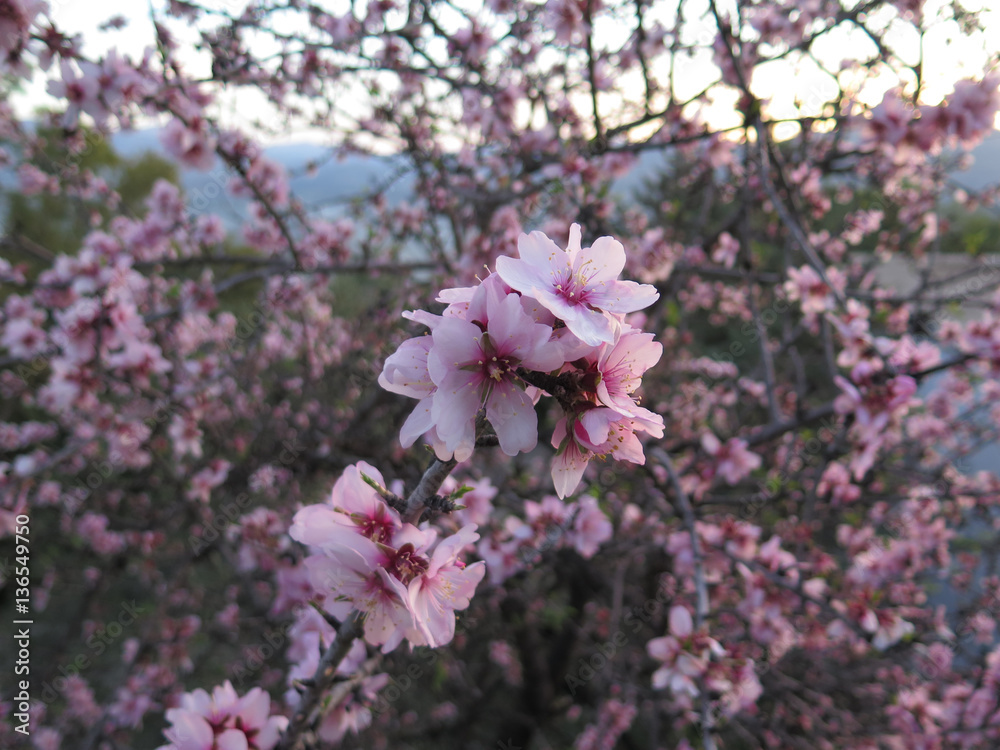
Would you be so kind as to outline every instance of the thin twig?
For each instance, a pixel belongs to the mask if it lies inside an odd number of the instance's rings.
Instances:
[[[401,513],[404,522],[416,524],[431,500],[434,498],[442,484],[457,464],[456,460],[452,458],[443,461],[435,458],[434,462],[426,470],[417,486],[407,498],[405,506]]]
[[[300,705],[275,750],[290,750],[301,747],[302,735],[312,723],[314,714],[324,693],[333,685],[338,667],[347,655],[355,641],[363,632],[363,614],[357,611],[352,611],[340,626],[333,641],[323,656],[301,699]]]
[[[370,477],[362,472],[361,475],[363,481],[375,490],[384,501],[391,507],[399,512],[403,512],[406,508],[406,502],[399,496],[389,490]]]
[[[668,454],[660,448],[653,447],[648,449],[649,454],[664,466],[669,476],[684,525],[690,535],[697,602],[695,616],[695,630],[700,629],[707,619],[709,612],[709,600],[701,542],[696,529],[696,520],[691,503],[681,484],[679,476]],[[699,678],[699,691],[701,695],[701,714],[703,735],[702,739],[705,750],[717,750],[713,734],[714,722],[709,699],[703,678]]]

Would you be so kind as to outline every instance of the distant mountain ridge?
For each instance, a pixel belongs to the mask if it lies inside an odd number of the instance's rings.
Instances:
[[[400,157],[352,156],[342,159],[332,157],[329,147],[308,143],[285,143],[264,148],[267,156],[284,166],[292,174],[291,187],[297,197],[308,207],[333,215],[340,213],[338,204],[393,179],[403,163]],[[182,185],[190,203],[200,210],[216,212],[231,222],[239,221],[247,201],[230,196],[225,188],[231,176],[219,161],[215,168],[207,172],[181,170]],[[966,189],[977,190],[1000,180],[1000,132],[994,132],[972,151],[974,162],[969,169],[952,175],[955,182]],[[133,157],[147,151],[165,154],[157,129],[118,132],[112,136],[112,145],[122,156]],[[640,152],[638,164],[612,187],[617,196],[627,196],[642,186],[643,179],[655,175],[664,165],[664,156],[659,151]],[[392,202],[404,200],[412,195],[413,177],[408,175],[397,180],[387,192],[387,198]],[[305,174],[310,161],[319,165],[312,175]]]

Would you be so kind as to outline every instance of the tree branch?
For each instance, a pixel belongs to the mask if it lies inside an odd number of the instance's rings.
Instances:
[[[647,448],[649,454],[664,466],[668,474],[681,514],[682,520],[690,536],[691,542],[696,594],[695,630],[700,629],[705,622],[709,613],[709,599],[701,543],[696,527],[696,520],[691,503],[681,484],[679,476],[668,454],[658,447]],[[699,691],[701,695],[701,714],[703,735],[702,739],[705,750],[716,750],[715,739],[713,735],[714,721],[706,688],[703,678],[699,677]]]
[[[417,524],[426,507],[430,506],[440,487],[444,481],[457,464],[457,461],[453,458],[443,461],[436,458],[424,473],[416,488],[411,492],[401,513],[403,522]]]
[[[336,636],[323,656],[301,699],[300,705],[275,750],[291,750],[303,747],[302,734],[313,724],[313,715],[319,705],[323,695],[334,683],[337,669],[350,650],[355,639],[363,634],[363,614],[355,610],[351,612],[338,629]]]

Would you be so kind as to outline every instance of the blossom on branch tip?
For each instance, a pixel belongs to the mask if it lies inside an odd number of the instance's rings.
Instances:
[[[654,287],[616,280],[624,265],[624,248],[612,237],[599,238],[591,248],[580,248],[580,226],[572,225],[569,251],[561,250],[540,232],[520,237],[520,259],[500,257],[497,261],[498,273],[488,275],[476,286],[444,289],[436,299],[447,306],[440,316],[419,309],[403,316],[427,326],[431,334],[407,340],[385,362],[378,381],[385,389],[421,400],[401,428],[400,443],[406,448],[424,434],[440,460],[466,461],[474,450],[484,419],[492,427],[501,450],[509,456],[532,450],[538,441],[538,421],[534,405],[545,394],[557,399],[566,417],[555,427],[553,476],[560,498],[574,492],[591,457],[609,455],[641,465],[645,459],[637,431],[663,437],[663,419],[639,405],[636,395],[643,374],[661,358],[663,347],[651,335],[629,325],[623,315],[650,305],[658,296]]]
[[[346,468],[340,479],[335,484],[328,503],[307,506],[296,513],[290,533],[293,538],[311,547],[322,548],[343,528],[348,528],[377,543],[389,542],[402,525],[399,514],[383,502],[376,490],[364,481],[362,473],[382,485],[384,481],[379,470],[363,461]]]
[[[663,437],[663,418],[644,409],[633,418],[623,416],[610,408],[599,407],[588,409],[560,420],[553,433],[552,444],[558,450],[552,465],[552,474],[557,493],[561,498],[569,495],[576,489],[591,458],[609,456],[639,465],[645,464],[643,449],[636,432],[645,432],[657,438]]]
[[[382,475],[374,468],[362,462],[347,468],[334,486],[329,503],[304,507],[296,513],[289,534],[314,552],[303,561],[313,590],[323,597],[322,608],[341,622],[355,609],[364,616],[364,640],[388,653],[406,639],[413,645],[441,646],[454,637],[455,611],[465,609],[485,572],[484,562],[466,566],[458,556],[479,538],[474,523],[463,527],[457,534],[439,540],[436,529],[423,530],[403,521],[363,479],[362,474],[383,485]]]
[[[701,439],[702,448],[715,460],[715,470],[729,485],[735,485],[752,472],[761,466],[762,461],[760,456],[749,450],[747,442],[739,438],[731,438],[723,443],[712,433],[705,433]]]
[[[163,731],[169,743],[158,750],[246,750],[251,747],[257,750],[271,750],[277,743],[288,722],[287,717],[270,715],[270,698],[262,688],[254,688],[241,698],[230,683],[226,681],[223,685],[216,686],[211,695],[201,688],[181,696],[179,707],[166,710],[166,718],[172,724]]]
[[[543,372],[555,369],[563,363],[562,354],[558,347],[549,346],[552,328],[535,322],[523,312],[518,295],[507,295],[502,299],[492,295],[487,299],[486,314],[470,321],[447,317],[432,331],[433,347],[428,355],[428,370],[437,388],[432,407],[432,416],[439,435],[449,451],[455,451],[459,460],[463,460],[464,448],[474,442],[476,415],[483,408],[499,439],[501,448],[508,456],[531,450],[537,441],[537,420],[532,401],[521,385],[516,370],[521,367]]]
[[[592,247],[581,248],[581,230],[579,224],[572,224],[568,246],[565,252],[540,231],[521,236],[518,241],[519,259],[503,257],[497,259],[497,273],[511,288],[537,300],[558,318],[579,338],[586,343],[595,346],[603,342],[612,342],[618,322],[611,314],[624,314],[643,309],[653,303],[659,296],[654,287],[617,279],[625,265],[625,252],[621,243],[610,237],[597,238]]]

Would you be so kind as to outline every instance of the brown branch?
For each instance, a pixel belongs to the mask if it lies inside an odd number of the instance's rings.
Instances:
[[[405,507],[401,511],[402,521],[414,524],[418,523],[425,509],[430,506],[441,485],[458,463],[453,457],[443,461],[436,458],[424,473],[417,486],[406,499]]]
[[[802,587],[801,583],[790,579],[777,572],[772,571],[757,560],[740,557],[727,550],[725,546],[712,545],[713,549],[721,553],[733,561],[746,565],[762,575],[770,582],[793,593],[806,602],[812,603],[834,618],[843,621],[857,636],[870,643],[870,634],[865,631],[858,622],[841,613],[828,602],[808,594]]]
[[[595,131],[594,149],[597,154],[601,153],[607,147],[607,140],[599,112],[598,101],[598,93],[596,83],[596,63],[593,45],[593,0],[587,0],[584,9],[584,21],[587,26],[587,33],[585,38],[587,58],[587,68]]]
[[[696,520],[691,503],[681,484],[679,476],[668,454],[658,447],[652,447],[647,450],[667,471],[681,515],[682,520],[691,540],[692,555],[696,593],[695,630],[699,629],[704,625],[710,610],[708,593],[701,542],[696,529]],[[702,739],[705,750],[717,750],[713,733],[714,721],[703,675],[698,680],[701,697],[701,709]]]
[[[319,708],[322,695],[334,684],[337,669],[352,647],[354,640],[363,634],[363,614],[357,611],[352,611],[340,626],[334,639],[323,656],[311,680],[305,684],[306,689],[302,696],[300,705],[275,750],[296,750],[303,747],[303,735],[313,723],[313,714]]]

